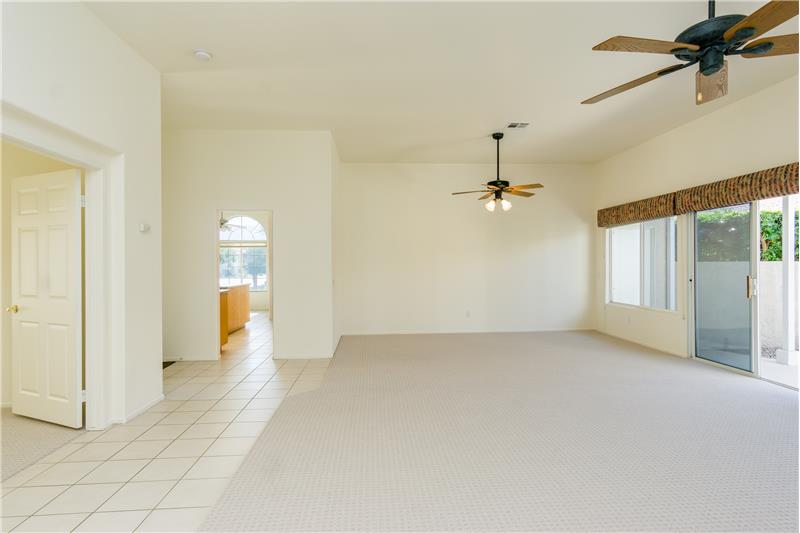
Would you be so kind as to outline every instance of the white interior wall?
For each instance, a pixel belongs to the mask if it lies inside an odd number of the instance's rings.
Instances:
[[[11,210],[10,185],[13,178],[75,168],[71,165],[25,149],[4,141],[0,140],[0,229],[0,249],[2,253],[2,261],[0,261],[0,309],[4,309],[12,304],[11,297]],[[2,312],[2,369],[2,383],[0,391],[0,403],[4,406],[9,406],[11,401],[11,318],[9,313]]]
[[[108,228],[110,245],[123,252],[112,257],[111,277],[119,282],[112,289],[114,314],[109,317],[111,345],[125,365],[114,370],[124,386],[112,391],[112,418],[120,419],[137,412],[160,398],[162,393],[161,364],[161,112],[160,74],[106,27],[81,3],[4,3],[2,7],[3,21],[3,66],[2,101],[116,153],[123,181],[109,184],[112,227]],[[140,222],[152,228],[146,233],[138,232]]]
[[[503,165],[500,173],[518,183],[541,182],[546,186],[530,199],[511,197],[512,211],[487,213],[475,195],[451,196],[452,191],[472,190],[495,174],[494,165],[435,164],[343,164],[335,192],[335,301],[342,334],[484,331],[519,331],[591,328],[592,324],[592,228],[594,221],[593,183],[588,167],[579,165]]]
[[[596,209],[607,207],[792,162],[798,161],[798,80],[795,76],[628,150],[597,165]],[[686,215],[678,220],[677,308],[675,312],[658,311],[606,303],[605,290],[605,230],[596,228],[595,287],[597,329],[609,334],[682,356],[687,356],[687,267],[686,246],[687,232]]]
[[[216,316],[218,308],[216,250],[217,212],[221,209],[264,210],[272,211],[274,338],[275,356],[279,358],[330,357],[333,351],[333,318],[331,240],[332,179],[331,172],[332,144],[330,132],[296,131],[177,130],[164,133],[164,257],[165,359],[212,360],[218,357]]]

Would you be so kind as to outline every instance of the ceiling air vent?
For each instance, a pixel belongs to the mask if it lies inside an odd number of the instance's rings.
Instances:
[[[526,122],[512,122],[507,125],[507,128],[512,129],[519,129],[527,127],[530,124]]]

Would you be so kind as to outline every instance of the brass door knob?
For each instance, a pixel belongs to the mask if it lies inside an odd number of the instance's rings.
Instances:
[[[18,305],[15,304],[10,306],[5,309],[7,312],[14,313],[18,313],[19,309]]]

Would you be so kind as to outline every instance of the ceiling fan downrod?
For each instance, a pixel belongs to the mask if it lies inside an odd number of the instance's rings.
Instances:
[[[500,182],[499,165],[500,158],[499,155],[499,151],[500,141],[505,135],[501,132],[496,132],[492,134],[492,138],[496,140],[496,180]]]
[[[708,5],[708,18],[711,19],[715,17],[715,0],[709,0]]]
[[[509,186],[509,182],[500,178],[499,168],[500,154],[499,155],[500,140],[503,139],[504,135],[502,132],[496,132],[492,134],[492,138],[496,141],[496,179],[487,183],[487,185],[493,186],[497,188],[502,189]]]

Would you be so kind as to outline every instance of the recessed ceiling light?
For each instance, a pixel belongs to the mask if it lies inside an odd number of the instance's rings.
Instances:
[[[192,52],[194,56],[197,60],[206,62],[211,60],[213,56],[210,52],[202,49],[196,49]]]

